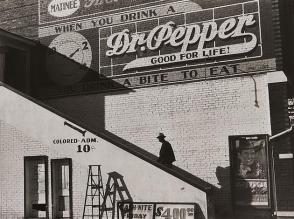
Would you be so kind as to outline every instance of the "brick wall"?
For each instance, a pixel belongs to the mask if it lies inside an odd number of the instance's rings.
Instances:
[[[159,153],[160,145],[156,138],[158,132],[164,132],[174,149],[177,160],[175,164],[219,188],[216,172],[216,168],[220,166],[229,170],[230,161],[228,136],[232,135],[253,134],[270,134],[269,103],[267,83],[267,74],[253,76],[257,83],[257,93],[258,107],[255,106],[255,92],[253,79],[248,76],[181,84],[138,89],[128,94],[114,93],[104,95],[100,94],[76,97],[70,97],[46,101],[59,110],[84,122],[95,129],[105,129],[121,138],[134,144],[156,155]],[[217,202],[231,206],[230,189],[218,193]],[[228,172],[225,177],[229,188],[230,176]]]
[[[17,218],[21,218],[24,214],[24,164],[24,156],[36,156],[41,155],[48,154],[48,148],[43,145],[39,142],[31,138],[10,125],[1,120],[0,121],[0,131],[1,135],[0,142],[0,152],[1,156],[0,163],[0,176],[1,174],[0,185],[1,188],[0,193],[0,197],[1,201],[0,206],[0,218],[11,219]]]
[[[0,28],[20,35],[25,37],[32,38],[37,38],[38,34],[38,0],[2,0],[0,3],[0,11],[1,15],[0,18]]]
[[[2,109],[0,117],[0,171],[1,177],[0,184],[1,188],[0,205],[0,218],[22,218],[24,213],[24,170],[23,166],[24,162],[24,156],[31,156],[46,155],[49,159],[49,197],[51,196],[50,180],[50,159],[63,158],[72,158],[73,176],[73,215],[75,219],[79,219],[82,217],[88,173],[88,165],[102,164],[103,181],[105,185],[109,172],[116,171],[124,176],[125,181],[134,201],[145,202],[191,202],[199,204],[198,217],[202,219],[207,218],[207,197],[205,192],[149,163],[135,156],[105,140],[87,132],[85,138],[97,138],[96,142],[90,143],[93,147],[89,153],[77,153],[77,144],[66,143],[56,144],[52,141],[55,139],[84,139],[79,132],[64,125],[65,119],[0,86],[0,108]],[[49,215],[51,215],[51,200],[49,199]]]

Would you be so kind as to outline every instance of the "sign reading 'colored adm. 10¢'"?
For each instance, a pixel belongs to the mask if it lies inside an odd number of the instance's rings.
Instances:
[[[172,67],[174,65],[188,65],[194,62],[201,64],[210,60],[226,59],[226,61],[233,60],[238,60],[261,57],[262,53],[259,5],[259,1],[253,1],[242,3],[185,13],[175,20],[174,16],[166,17],[163,19],[149,19],[150,25],[144,28],[140,27],[141,23],[135,22],[131,24],[116,26],[100,28],[100,68],[106,75],[125,74],[135,71],[142,71],[147,69],[166,68],[166,66]],[[235,10],[228,18],[219,12],[226,8],[229,12]],[[105,32],[110,34],[105,36]],[[107,65],[107,63],[112,63],[112,65]],[[206,19],[198,19],[202,17]]]

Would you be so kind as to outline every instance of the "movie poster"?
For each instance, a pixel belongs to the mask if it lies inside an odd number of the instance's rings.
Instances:
[[[266,135],[257,135],[255,136],[235,136],[231,138],[232,165],[233,179],[233,187],[234,201],[236,206],[269,206],[270,202],[269,201],[270,193],[269,188],[269,176],[268,172],[269,168],[268,161],[268,143]]]

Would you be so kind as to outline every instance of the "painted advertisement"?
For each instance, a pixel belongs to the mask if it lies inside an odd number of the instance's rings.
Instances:
[[[144,23],[136,22],[124,25],[101,28],[99,33],[100,45],[100,71],[109,76],[114,76],[122,74],[128,74],[146,70],[162,68],[166,68],[170,69],[175,67],[179,64],[183,65],[187,65],[208,63],[212,60],[216,61],[221,58],[227,61],[234,59],[240,60],[254,58],[262,56],[262,49],[260,23],[260,14],[258,1],[242,3],[224,6],[228,11],[236,12],[229,17],[227,17],[222,13],[223,7],[219,7],[203,10],[199,10],[191,12],[186,12],[176,16],[172,15],[161,18],[151,19]]]
[[[230,77],[236,75],[273,71],[277,68],[273,54],[271,38],[267,35],[267,41],[263,35],[269,31],[270,25],[263,25],[267,12],[263,9],[264,0],[248,0],[244,1],[234,0],[217,2],[213,1],[197,1],[183,0],[152,6],[142,6],[137,9],[125,9],[115,13],[106,13],[102,15],[95,15],[78,20],[62,21],[54,24],[40,25],[39,30],[39,38],[42,43],[50,48],[44,60],[47,64],[45,82],[47,86],[41,92],[43,96],[67,95],[62,90],[71,90],[71,94],[95,92],[100,92],[106,78],[121,86],[114,86],[108,90],[130,88],[130,89],[149,86],[210,79],[211,78]],[[66,57],[73,62],[65,60]],[[62,58],[57,55],[62,53]]]
[[[195,203],[157,203],[153,202],[147,203],[136,202],[128,203],[122,202],[118,202],[118,219],[133,219],[137,218],[152,219],[167,219],[171,218],[176,219],[197,219],[196,214]]]
[[[269,166],[268,155],[268,141],[266,135],[257,135],[255,136],[237,136],[231,137],[230,141],[230,145],[232,154],[232,161],[233,183],[234,202],[236,206],[255,206],[266,207],[270,206]]]
[[[164,0],[138,0],[134,1],[124,0],[39,0],[39,22],[40,24],[56,22],[57,21],[65,20],[80,19],[84,17],[98,15],[106,13],[114,13],[125,8],[130,9],[140,6],[141,7],[145,6],[149,6],[155,3],[161,2]]]

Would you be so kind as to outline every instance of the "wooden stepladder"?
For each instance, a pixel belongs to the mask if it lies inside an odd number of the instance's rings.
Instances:
[[[102,218],[101,215],[101,209],[102,205],[101,205],[104,198],[104,191],[102,178],[101,171],[101,165],[89,165],[88,177],[86,193],[84,206],[83,215],[83,219],[98,219]]]
[[[133,201],[131,196],[124,181],[123,176],[116,172],[111,172],[107,174],[109,175],[106,186],[106,189],[104,199],[102,204],[101,215],[103,217],[105,212],[106,216],[110,213],[112,219],[115,219],[116,211],[115,212],[116,206],[116,202],[119,201],[123,203],[123,202],[130,203]],[[116,196],[118,195],[119,197]]]

